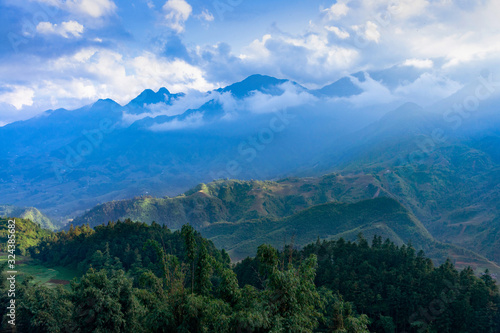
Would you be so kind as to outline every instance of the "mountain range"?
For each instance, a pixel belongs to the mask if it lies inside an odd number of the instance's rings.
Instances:
[[[484,77],[439,102],[423,107],[413,103],[362,103],[365,92],[359,82],[376,79],[390,86],[396,84],[386,72],[353,74],[320,89],[308,89],[294,82],[255,74],[242,81],[204,94],[184,93],[171,94],[167,89],[146,90],[123,107],[112,100],[103,100],[76,110],[49,110],[34,118],[1,127],[0,203],[37,207],[60,227],[68,223],[97,225],[112,220],[130,218],[147,222],[156,221],[175,229],[188,221],[219,246],[227,248],[237,258],[253,253],[255,247],[247,244],[270,241],[276,246],[283,236],[300,232],[297,243],[309,242],[323,233],[325,238],[354,237],[358,231],[369,234],[380,232],[397,242],[417,239],[420,247],[430,249],[432,244],[454,247],[454,252],[473,251],[465,261],[483,256],[482,262],[500,262],[499,184],[500,138],[499,95]],[[303,229],[303,214],[311,214],[319,229],[328,224],[321,216],[329,216],[340,223],[321,233]],[[370,218],[360,215],[349,224],[346,219],[355,207],[366,209]],[[395,208],[387,215],[378,210],[378,206]],[[404,231],[394,229],[402,220],[407,227]],[[249,230],[259,236],[248,240]],[[404,219],[394,219],[403,210]]]
[[[254,75],[238,83],[202,95],[171,94],[165,87],[156,91],[146,90],[126,105],[122,106],[107,98],[76,110],[57,109],[47,111],[34,118],[9,124],[0,128],[0,157],[2,164],[0,171],[0,202],[23,206],[37,206],[60,224],[99,203],[117,199],[128,198],[139,194],[174,195],[184,191],[197,184],[219,178],[272,178],[292,172],[344,134],[347,130],[360,129],[378,116],[371,110],[358,109],[356,116],[348,113],[353,107],[342,101],[327,103],[327,99],[344,98],[360,92],[350,79],[344,78],[320,90],[309,90],[293,82],[260,75]]]

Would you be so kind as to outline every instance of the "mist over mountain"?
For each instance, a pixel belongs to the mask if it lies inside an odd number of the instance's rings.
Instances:
[[[317,90],[309,90],[293,82],[260,75],[254,75],[238,83],[204,94],[171,94],[164,87],[156,91],[146,90],[124,107],[109,99],[72,111],[63,109],[51,110],[29,120],[13,123],[0,128],[0,138],[7,144],[1,146],[2,166],[0,177],[4,185],[0,191],[0,202],[24,206],[35,206],[56,219],[69,218],[101,202],[143,195],[165,196],[178,194],[199,183],[221,178],[256,179],[275,179],[291,175],[318,175],[327,171],[340,170],[355,160],[363,159],[370,163],[378,159],[391,160],[404,153],[419,148],[416,138],[431,137],[437,131],[451,143],[487,134],[482,129],[489,128],[490,140],[495,140],[498,117],[493,117],[495,101],[481,101],[481,111],[462,120],[460,113],[442,116],[464,92],[460,92],[432,108],[423,109],[414,104],[381,103],[362,106],[356,100],[366,94],[359,82],[372,80],[371,75],[382,77],[381,73],[359,73]],[[490,145],[489,153],[497,157],[494,147]],[[385,73],[386,81],[393,69]]]
[[[382,107],[371,109],[357,108],[342,100],[335,100],[336,91],[347,97],[342,85],[353,86],[349,78],[335,83],[341,87],[329,94],[322,93],[322,98],[316,97],[317,93],[292,82],[259,75],[254,75],[241,82],[204,94],[193,95],[171,94],[164,88],[157,91],[147,90],[123,107],[111,100],[100,100],[95,103],[73,111],[62,109],[47,111],[35,118],[10,124],[0,128],[0,137],[5,144],[1,147],[2,166],[0,177],[4,185],[0,191],[0,202],[37,206],[55,218],[70,217],[101,202],[146,194],[162,196],[177,194],[198,183],[220,178],[271,178],[288,174],[323,149],[350,131],[361,128],[384,112]]]

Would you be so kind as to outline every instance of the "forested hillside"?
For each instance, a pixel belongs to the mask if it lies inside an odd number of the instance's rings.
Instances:
[[[76,225],[88,224],[93,226],[113,220],[130,218],[134,220],[164,224],[173,230],[189,222],[206,237],[210,238],[218,247],[226,249],[233,259],[238,260],[256,253],[258,246],[264,242],[279,246],[293,237],[297,245],[305,245],[318,237],[335,239],[341,236],[352,241],[360,231],[369,237],[375,234],[387,237],[399,245],[411,240],[416,248],[425,249],[430,257],[440,263],[450,256],[459,267],[489,268],[496,274],[500,274],[497,257],[491,254],[498,250],[496,246],[482,246],[471,238],[469,243],[458,246],[442,235],[449,230],[456,230],[455,223],[438,221],[428,222],[431,215],[439,216],[471,200],[457,197],[467,194],[466,188],[474,180],[466,179],[466,174],[459,174],[442,171],[437,172],[439,165],[429,165],[430,171],[423,168],[417,173],[400,166],[389,169],[379,166],[373,166],[372,173],[351,173],[344,175],[335,173],[315,178],[289,178],[278,181],[258,181],[222,180],[200,185],[182,195],[171,198],[160,198],[144,197],[107,203],[97,206],[72,222]],[[485,225],[481,225],[483,233],[474,233],[488,239],[487,244],[495,244],[495,237]],[[497,208],[487,208],[474,203],[474,211],[484,217]],[[454,186],[455,192],[450,191],[438,196],[434,188],[439,186]],[[455,195],[455,202],[444,202],[447,195]],[[473,226],[470,222],[465,230],[461,236],[466,236]],[[452,216],[464,216],[459,209]],[[438,236],[429,232],[426,227],[430,227]]]
[[[56,228],[52,222],[47,216],[42,213],[37,209],[33,207],[25,208],[17,207],[10,205],[0,205],[0,217],[16,217],[22,219],[28,219],[38,224],[42,227],[46,229],[55,230]]]
[[[55,264],[72,265],[85,272],[81,278],[73,280],[69,288],[50,288],[26,278],[16,288],[17,331],[26,332],[348,332],[358,333],[373,332],[499,332],[500,326],[498,286],[487,272],[477,278],[469,268],[458,272],[449,260],[437,268],[424,254],[407,245],[399,246],[378,236],[374,237],[371,245],[360,235],[357,241],[316,241],[299,251],[287,245],[281,252],[269,245],[259,245],[256,257],[246,259],[235,266],[230,265],[228,256],[188,225],[173,233],[164,226],[126,221],[111,223],[92,229],[86,226],[73,228],[54,234],[28,249],[33,257],[49,266]],[[2,281],[0,299],[4,332],[14,332],[6,322],[6,285]]]
[[[97,206],[81,216],[72,220],[74,225],[88,224],[94,226],[111,221],[128,218],[149,223],[153,221],[176,229],[188,222],[198,229],[216,222],[235,222],[264,217],[280,218],[288,216],[313,205],[334,201],[349,202],[385,195],[385,190],[379,191],[376,180],[369,176],[363,177],[345,177],[338,174],[332,174],[321,178],[290,178],[279,181],[257,181],[221,180],[199,185],[183,194],[172,198],[163,198],[143,197],[126,200],[108,202]]]
[[[44,229],[38,224],[26,219],[16,219],[16,232],[15,236],[16,246],[16,254],[26,254],[28,249],[33,247],[50,238],[55,234],[49,230]],[[6,252],[9,244],[7,243],[9,234],[8,223],[9,218],[0,218],[0,252]]]

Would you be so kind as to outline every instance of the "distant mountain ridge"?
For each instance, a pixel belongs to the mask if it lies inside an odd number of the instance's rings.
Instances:
[[[62,222],[101,202],[129,197],[147,192],[157,195],[171,195],[182,191],[202,181],[211,181],[202,169],[208,165],[214,174],[219,174],[234,157],[243,158],[238,147],[247,137],[270,125],[269,113],[259,114],[246,111],[238,115],[236,120],[227,120],[237,111],[229,110],[217,96],[227,94],[237,102],[250,97],[257,91],[270,98],[281,96],[285,91],[282,85],[288,83],[305,93],[312,95],[307,89],[293,82],[261,75],[253,75],[242,81],[209,93],[198,108],[188,109],[174,116],[154,114],[150,106],[159,105],[166,109],[186,96],[182,93],[172,94],[165,87],[155,91],[147,89],[123,107],[111,99],[98,100],[94,103],[72,111],[63,109],[51,110],[28,120],[12,123],[0,128],[0,141],[4,143],[0,148],[0,158],[3,166],[0,170],[0,181],[7,186],[0,190],[0,203],[35,206],[43,210],[56,220]],[[278,155],[268,149],[260,154],[265,161],[268,156],[275,156],[274,162],[283,166],[269,166],[264,173],[271,177],[291,170],[284,154]],[[140,116],[130,124],[124,122],[124,114]],[[285,125],[294,131],[305,131],[295,124],[290,128],[288,119],[284,118]],[[184,178],[176,176],[176,165],[187,174]],[[239,175],[245,178],[256,173],[254,167],[245,175]],[[123,165],[123,169],[116,173],[113,164]],[[61,193],[73,192],[61,202]],[[169,188],[161,187],[158,183],[169,184]],[[164,180],[155,179],[161,174],[165,176]],[[15,188],[14,194],[7,188]],[[200,156],[196,160],[190,156]],[[142,184],[150,190],[142,189]]]
[[[88,224],[94,226],[110,221],[127,219],[138,220],[149,223],[154,221],[161,224],[166,224],[169,228],[178,229],[184,224],[189,223],[197,228],[201,228],[217,222],[235,222],[264,217],[279,218],[288,216],[314,205],[335,201],[349,202],[387,195],[384,189],[379,189],[373,179],[369,177],[351,178],[333,174],[320,178],[299,179],[293,178],[276,181],[241,181],[237,180],[217,181],[206,184],[200,184],[182,195],[170,198],[141,197],[127,200],[109,202],[95,207],[81,216],[74,219],[72,223],[76,225]]]

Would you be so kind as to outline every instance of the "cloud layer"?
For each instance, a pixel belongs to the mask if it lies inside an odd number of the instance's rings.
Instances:
[[[304,2],[299,0],[279,1],[272,8],[264,1],[230,3],[222,10],[212,4],[183,0],[146,1],[135,3],[118,0],[37,0],[26,2],[6,0],[0,6],[0,17],[5,23],[0,31],[10,42],[0,48],[1,65],[0,100],[6,111],[0,111],[0,121],[4,123],[16,119],[22,119],[49,108],[81,106],[98,98],[112,98],[124,104],[146,88],[158,89],[163,86],[174,92],[195,90],[203,92],[241,80],[252,74],[259,73],[292,80],[310,88],[317,88],[360,71],[378,71],[390,68],[406,68],[418,71],[418,75],[412,77],[370,78],[356,83],[366,92],[350,102],[361,105],[378,101],[418,100],[425,96],[432,100],[444,97],[470,82],[483,68],[498,68],[500,49],[500,22],[496,17],[500,9],[500,3],[496,1],[403,0],[396,2],[385,0],[335,0],[325,6],[319,1]],[[268,97],[255,95],[255,106],[260,98]],[[388,84],[389,79],[397,85]]]

